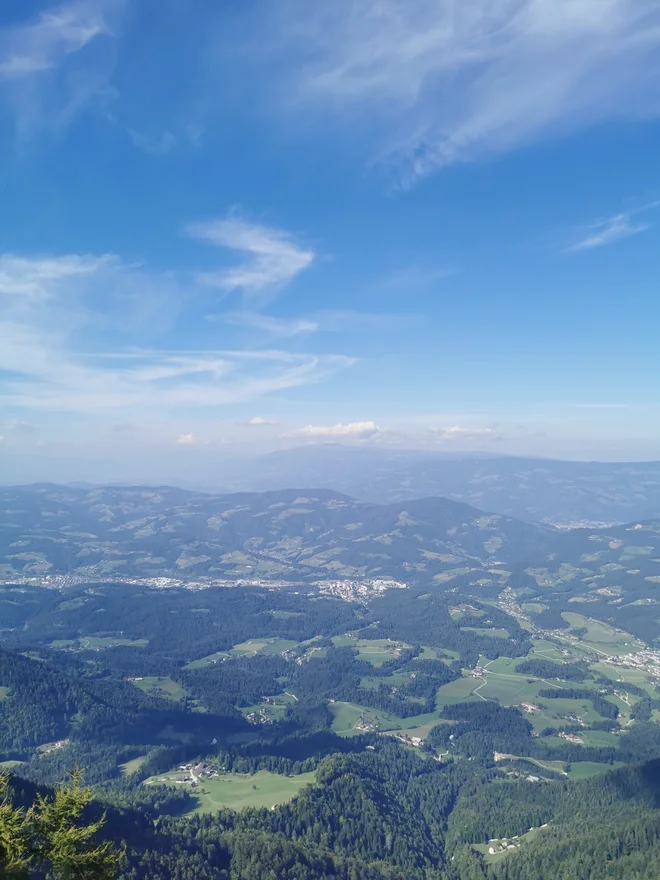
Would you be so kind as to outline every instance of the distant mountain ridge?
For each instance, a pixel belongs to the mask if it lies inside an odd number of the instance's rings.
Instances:
[[[0,489],[0,575],[4,577],[75,573],[111,576],[139,576],[299,578],[395,577],[403,580],[430,577],[447,570],[519,558],[550,540],[551,529],[487,513],[450,499],[430,498],[386,505],[367,504],[330,490],[283,490],[275,492],[214,495],[167,487],[78,488],[41,484]]]
[[[229,489],[271,490],[286,485],[310,485],[334,489],[365,501],[382,504],[423,497],[441,496],[522,520],[559,523],[593,522],[608,523],[660,517],[660,462],[621,463],[581,462],[470,454],[450,456],[432,453],[316,446],[275,453],[233,464],[230,476],[219,469],[216,481]]]

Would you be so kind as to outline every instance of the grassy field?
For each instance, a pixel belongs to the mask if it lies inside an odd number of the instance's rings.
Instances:
[[[10,690],[10,689],[6,687],[0,687],[0,702],[4,701],[8,697]]]
[[[600,653],[611,655],[623,655],[639,650],[642,646],[633,636],[627,633],[618,631],[603,622],[591,619],[581,614],[573,612],[562,612],[562,616],[572,629],[586,628],[587,632],[580,639],[580,643]]]
[[[117,646],[136,647],[145,647],[149,644],[147,639],[131,639],[116,637],[88,637],[83,637],[78,640],[81,647],[89,649],[98,648],[105,648]]]
[[[487,844],[472,844],[473,849],[482,854],[487,865],[495,865],[505,860],[517,851],[518,847],[495,854],[488,854],[489,846],[497,845],[500,841],[494,841]],[[545,829],[541,828],[535,828],[522,835],[514,839],[514,843],[518,843],[521,847],[530,842],[540,834]]]
[[[653,679],[647,673],[640,669],[632,668],[615,667],[609,666],[605,663],[600,662],[590,667],[595,671],[601,674],[616,683],[621,683],[621,690],[625,690],[625,683],[637,685],[646,691],[652,699],[660,699],[660,690],[656,689]]]
[[[297,647],[298,643],[294,640],[291,640],[279,638],[268,640],[268,643],[261,653],[265,655],[277,655]]]
[[[139,639],[135,640],[118,637],[106,637],[84,636],[74,640],[54,640],[49,644],[54,648],[59,648],[76,646],[82,649],[91,650],[97,648],[109,648],[118,646],[137,647],[145,647],[149,644],[147,639]]]
[[[460,629],[465,632],[470,632],[474,634],[496,638],[509,639],[511,634],[505,629],[494,628],[482,628],[466,626]]]
[[[538,704],[538,691],[549,686],[539,680],[531,680],[524,676],[511,674],[495,674],[486,674],[486,684],[478,688],[477,695],[489,700],[497,700],[504,707],[518,706],[523,702]]]
[[[578,734],[583,741],[585,746],[600,748],[618,748],[621,742],[620,737],[613,734],[607,731],[591,730],[586,730]]]
[[[566,762],[559,760],[540,760],[532,757],[508,756],[511,760],[521,763],[532,765],[532,766],[542,770],[551,771],[557,773],[565,773]]]
[[[296,641],[276,638],[256,638],[250,639],[236,645],[231,649],[230,654],[237,656],[254,656],[257,654],[272,655],[276,655],[296,647],[298,643]]]
[[[387,712],[347,702],[338,701],[327,705],[333,717],[332,730],[340,736],[352,736],[364,733],[365,729],[359,729],[355,726],[361,722],[378,730],[392,730],[401,729],[402,720],[397,716]],[[413,719],[415,724],[419,723],[419,716]]]
[[[560,648],[554,643],[544,639],[532,639],[532,650],[528,656],[531,659],[536,658],[550,660],[555,662],[559,662],[567,659],[570,652],[568,648]]]
[[[285,776],[265,771],[260,771],[252,775],[228,773],[216,778],[204,780],[194,788],[181,786],[194,797],[195,805],[189,812],[194,813],[213,813],[222,808],[228,808],[238,811],[248,807],[269,807],[290,801],[304,786],[315,782],[315,771],[295,776]],[[174,778],[181,777],[181,772],[151,778],[147,783],[162,783],[174,786]]]
[[[246,656],[255,655],[264,649],[268,643],[268,639],[251,639],[233,646],[230,653],[234,655]]]
[[[23,765],[25,762],[17,760],[8,760],[6,761],[0,761],[0,771],[5,770],[10,770],[19,766]]]
[[[422,715],[420,716],[414,716],[403,720],[402,725],[400,729],[404,731],[411,737],[418,737],[422,739],[426,739],[431,730],[440,724],[447,724],[451,725],[456,722],[441,720],[432,715]]]
[[[196,669],[215,664],[225,659],[231,655],[225,652],[217,652],[213,654],[190,662],[184,666],[184,669]]]
[[[134,679],[130,683],[145,693],[159,696],[163,696],[177,702],[187,696],[187,692],[178,684],[168,677],[153,677],[144,677],[138,680]]]
[[[469,700],[474,700],[479,698],[473,696],[473,692],[482,682],[478,679],[464,677],[441,686],[436,693],[436,704],[438,708],[447,705],[451,705]]]
[[[624,765],[620,762],[616,762],[612,764],[605,764],[590,762],[577,762],[572,764],[568,773],[568,777],[572,780],[579,780],[591,778],[594,776],[601,775]]]
[[[133,759],[120,765],[119,764],[122,775],[127,776],[137,771],[143,765],[146,760],[146,756],[140,756]]]
[[[369,662],[375,667],[380,667],[386,662],[397,656],[399,650],[411,647],[403,642],[394,641],[387,639],[373,640],[353,638],[349,636],[336,636],[332,640],[335,647],[352,647],[357,649],[359,659]]]
[[[285,717],[287,706],[294,705],[297,701],[295,695],[286,692],[275,696],[270,699],[248,707],[244,707],[239,710],[242,714],[246,716],[252,713],[260,713],[273,720],[279,720]]]
[[[360,686],[367,689],[376,690],[381,685],[385,685],[399,687],[410,682],[410,675],[406,672],[396,672],[388,676],[382,677],[367,676],[361,679]]]

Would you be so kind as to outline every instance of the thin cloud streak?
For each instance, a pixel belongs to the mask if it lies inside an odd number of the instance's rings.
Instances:
[[[600,220],[586,227],[581,238],[565,250],[569,253],[594,249],[612,244],[625,239],[641,234],[650,228],[650,223],[634,222],[634,216],[657,207],[660,203],[656,201],[635,210],[616,214],[608,218]]]
[[[308,316],[285,318],[280,318],[254,311],[232,312],[207,316],[207,320],[220,321],[231,325],[240,326],[282,338],[314,333],[339,333],[346,334],[356,332],[398,331],[421,317],[417,315],[400,313],[395,314],[360,312],[353,310],[321,310]]]
[[[320,329],[319,323],[315,320],[304,318],[278,318],[256,312],[233,312],[222,315],[216,315],[206,316],[210,320],[220,320],[225,323],[259,331],[275,336],[286,338],[315,332]]]
[[[301,247],[283,230],[248,222],[232,213],[227,218],[192,224],[187,227],[188,234],[202,241],[244,254],[246,258],[236,266],[219,271],[200,273],[197,279],[202,283],[214,286],[228,292],[241,290],[247,297],[275,291],[291,281],[301,272],[311,265],[316,256],[313,250]]]

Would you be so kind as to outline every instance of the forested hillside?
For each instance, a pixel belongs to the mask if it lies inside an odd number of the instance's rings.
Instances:
[[[3,532],[11,572],[0,586],[0,771],[10,772],[17,805],[57,786],[77,767],[93,790],[95,817],[107,811],[106,838],[126,850],[120,880],[226,880],[336,878],[347,880],[553,880],[557,877],[653,878],[659,856],[660,657],[655,590],[660,562],[660,527],[653,521],[565,532],[495,517],[438,498],[390,507],[363,505],[332,493],[293,492],[222,499],[164,489],[157,499],[143,489],[75,490],[16,489]],[[128,575],[124,561],[134,560],[176,569],[177,577]],[[257,560],[287,560],[279,575],[245,576]],[[212,545],[227,555],[199,562]],[[101,570],[118,562],[114,580]]]

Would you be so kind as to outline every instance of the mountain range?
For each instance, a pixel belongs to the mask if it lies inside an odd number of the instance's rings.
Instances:
[[[566,566],[619,572],[625,577],[655,578],[660,571],[660,523],[650,520],[598,529],[588,528],[565,530],[487,512],[447,498],[427,498],[383,504],[366,503],[326,489],[216,495],[168,487],[66,487],[44,484],[0,489],[0,575],[5,581],[20,577],[38,578],[58,574],[96,578],[139,577],[211,578],[216,580],[261,579],[395,578],[406,583],[422,582],[500,565],[556,571]]]

